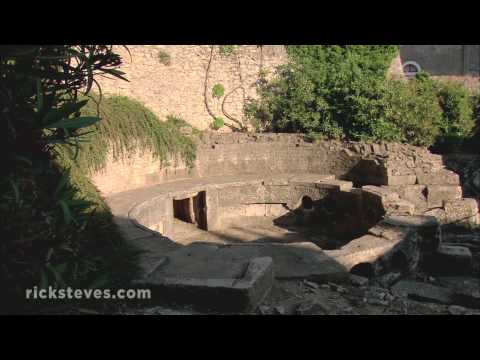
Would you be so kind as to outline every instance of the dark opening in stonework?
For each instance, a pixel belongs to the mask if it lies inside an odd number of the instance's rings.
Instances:
[[[174,198],[173,202],[174,216],[175,218],[185,222],[192,223],[193,223],[193,220],[192,215],[190,209],[190,203],[191,199],[190,198],[186,198],[186,199],[175,200]]]
[[[199,229],[207,230],[206,198],[206,194],[205,191],[201,191],[196,195],[190,198],[180,199],[173,199],[173,208],[174,218],[189,223],[196,225]]]
[[[371,278],[375,275],[374,269],[371,263],[360,263],[356,265],[349,272],[353,274],[364,277]]]
[[[301,205],[303,209],[307,209],[308,210],[313,208],[313,203],[314,205],[312,198],[311,198],[308,196],[303,196],[301,200]]]

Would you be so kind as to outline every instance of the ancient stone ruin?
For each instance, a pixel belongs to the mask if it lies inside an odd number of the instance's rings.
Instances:
[[[414,272],[420,263],[439,268],[456,266],[459,274],[471,267],[471,254],[467,248],[445,244],[441,234],[444,226],[475,227],[479,222],[477,201],[463,197],[458,175],[444,167],[441,156],[433,154],[423,148],[391,143],[375,144],[330,141],[310,142],[302,134],[205,134],[198,145],[196,165],[191,169],[175,162],[163,169],[153,163],[149,154],[138,154],[125,161],[110,162],[104,171],[93,176],[94,183],[102,190],[123,233],[128,240],[145,251],[142,257],[143,276],[136,283],[151,288],[160,301],[170,304],[186,304],[202,310],[225,312],[253,311],[266,298],[277,280],[301,280],[315,284],[344,283],[358,275],[362,278],[388,278],[389,274],[408,274]],[[409,292],[408,282],[401,282],[397,290]],[[438,259],[444,260],[439,267]]]

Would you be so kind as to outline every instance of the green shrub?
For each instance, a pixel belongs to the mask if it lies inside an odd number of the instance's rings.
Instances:
[[[478,90],[472,95],[473,113],[473,117],[475,125],[472,131],[472,136],[468,139],[464,141],[464,146],[462,150],[473,153],[478,153],[480,148],[480,90]]]
[[[439,138],[452,143],[452,138],[463,139],[470,134],[473,124],[471,96],[461,85],[441,84],[433,80],[425,73],[418,74],[415,79],[405,82],[386,79],[386,73],[398,50],[398,46],[390,45],[320,45],[298,46],[287,46],[287,51],[291,60],[289,64],[277,68],[276,76],[269,82],[262,78],[258,83],[259,98],[254,100],[250,99],[245,109],[246,116],[261,130],[283,132],[298,132],[320,134],[326,138],[347,139],[365,141],[400,141],[423,146],[432,146]]]
[[[398,129],[397,137],[391,138],[386,140],[406,142],[418,146],[431,146],[440,133],[440,127],[442,120],[442,111],[439,104],[434,83],[429,79],[418,78],[407,82],[392,80],[387,82],[386,102],[385,111],[385,121]]]
[[[288,64],[278,68],[276,77],[270,82],[261,81],[258,90],[261,97],[257,100],[251,100],[246,108],[246,114],[249,119],[258,121],[263,129],[270,131],[301,132],[308,133],[313,132],[320,133],[329,138],[373,139],[388,136],[392,129],[382,118],[385,74],[397,50],[396,46],[333,46],[314,45],[310,46],[288,46],[287,51],[292,61]]]
[[[212,127],[214,130],[218,130],[224,126],[224,121],[222,117],[216,117],[212,123]]]
[[[159,50],[158,53],[158,59],[160,63],[166,66],[169,66],[171,63],[171,58],[170,54],[163,50]]]
[[[212,90],[212,94],[214,98],[221,98],[224,94],[224,90],[225,92],[224,86],[221,84],[217,84],[213,86]]]
[[[443,114],[441,128],[441,135],[437,141],[436,148],[442,151],[455,151],[461,149],[463,142],[472,135],[472,131],[475,125],[474,112],[474,99],[471,93],[466,87],[458,83],[438,83],[438,95]]]

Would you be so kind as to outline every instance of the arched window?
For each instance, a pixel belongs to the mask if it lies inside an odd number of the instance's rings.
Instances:
[[[419,73],[421,70],[421,68],[419,64],[413,61],[408,61],[403,64],[403,70],[405,75],[409,77],[412,77]]]

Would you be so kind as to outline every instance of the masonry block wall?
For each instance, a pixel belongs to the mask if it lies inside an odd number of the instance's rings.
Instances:
[[[284,45],[246,45],[236,46],[233,53],[228,55],[222,54],[220,46],[214,45],[212,54],[212,45],[127,45],[130,55],[124,47],[116,45],[115,50],[122,56],[123,64],[120,70],[124,71],[129,82],[116,79],[99,78],[102,91],[107,94],[126,95],[142,102],[163,120],[169,115],[178,115],[201,130],[208,128],[213,120],[207,111],[204,94],[206,85],[207,102],[215,116],[221,116],[228,122],[224,112],[239,120],[243,119],[243,109],[246,99],[257,97],[255,86],[261,71],[273,74],[275,67],[288,61]],[[219,99],[212,97],[212,89],[215,84],[222,84],[225,90],[224,96]],[[208,78],[205,78],[209,62],[210,66]],[[229,131],[226,127],[221,131]]]

